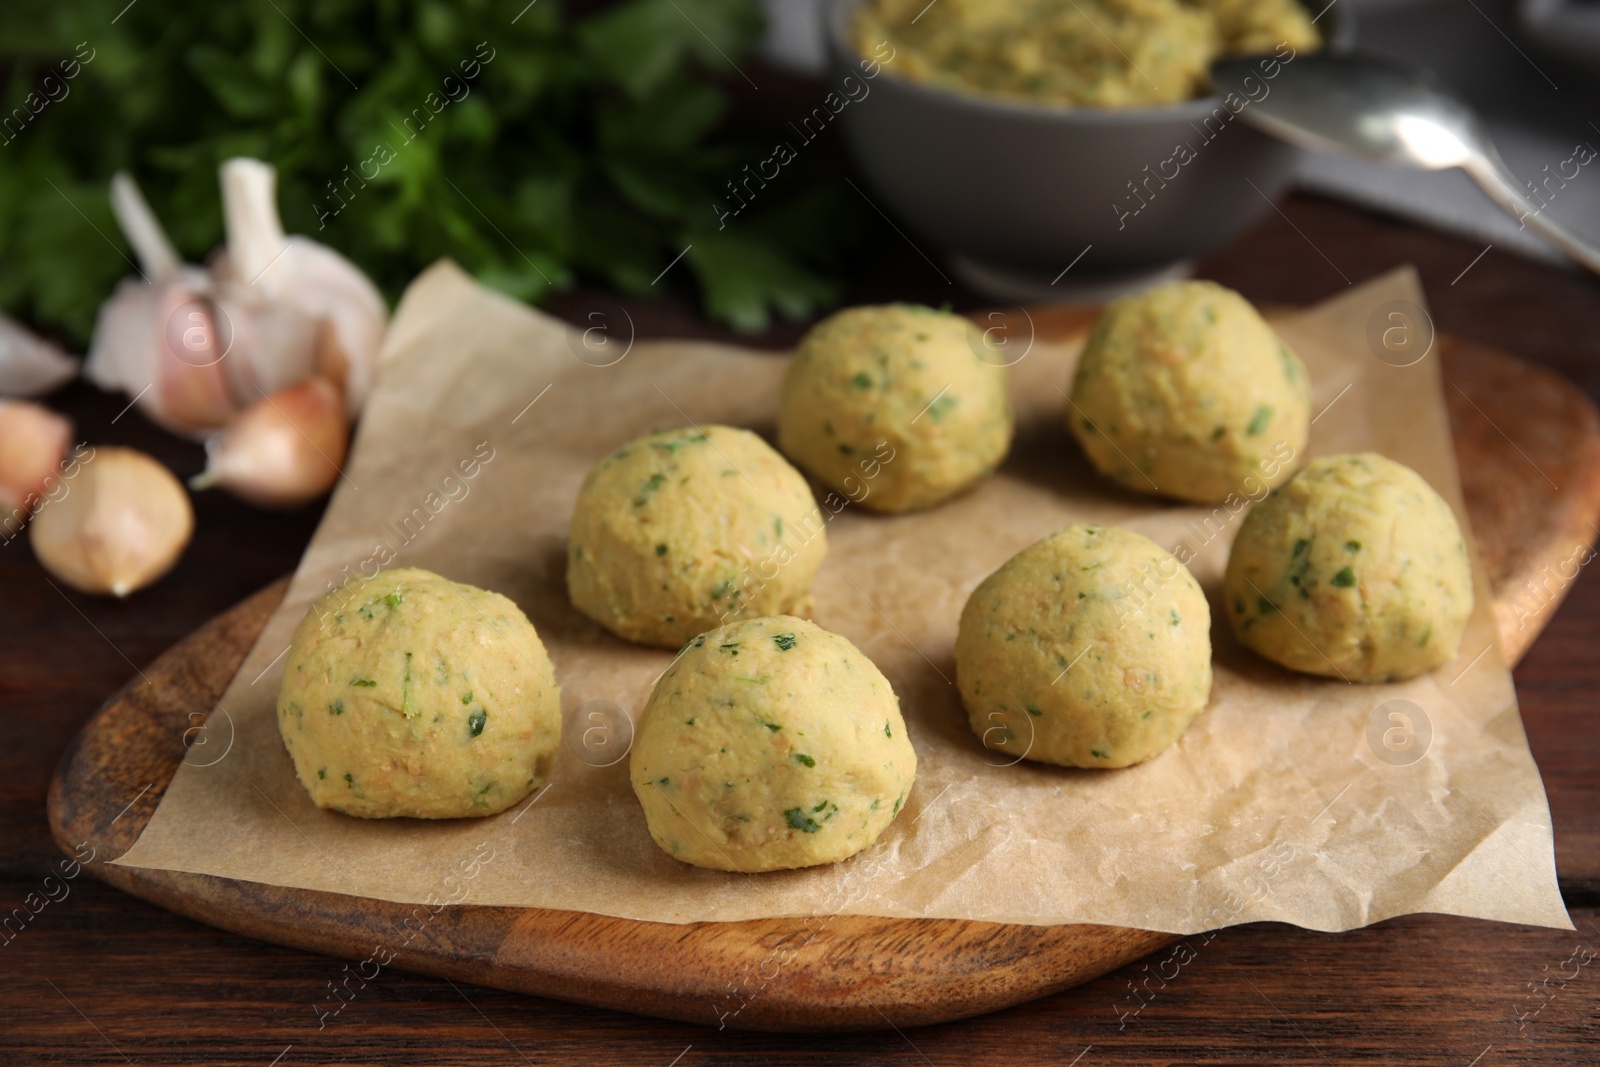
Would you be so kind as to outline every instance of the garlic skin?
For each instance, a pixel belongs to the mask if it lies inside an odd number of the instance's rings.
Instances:
[[[31,547],[45,569],[65,583],[85,593],[123,597],[157,580],[174,565],[192,536],[194,517],[188,496],[179,480],[152,457],[132,449],[108,447],[95,450],[93,458],[84,462],[64,495],[38,510],[30,530]]]
[[[240,308],[272,304],[292,308],[316,325],[318,331],[306,353],[315,363],[296,374],[297,368],[280,367],[272,379],[269,361],[257,360],[255,386],[268,394],[314,371],[342,389],[350,418],[359,413],[370,390],[387,325],[387,309],[381,295],[365,274],[339,253],[307,237],[284,235],[276,204],[275,168],[258,160],[243,157],[226,160],[220,169],[227,237],[226,254],[213,258],[212,269],[226,302],[235,301]]]
[[[56,346],[35,335],[8,317],[0,314],[0,396],[36,397],[49,393],[76,377],[79,372],[79,364]]]
[[[18,512],[29,513],[42,502],[50,479],[61,471],[64,458],[71,443],[72,425],[69,420],[37,404],[19,400],[0,399],[0,513],[0,521]]]
[[[335,386],[324,378],[313,377],[267,396],[243,411],[220,433],[206,440],[208,462],[206,470],[189,481],[195,490],[219,486],[255,505],[272,508],[290,508],[305,504],[327,493],[338,478],[347,452],[349,431],[343,399]]]

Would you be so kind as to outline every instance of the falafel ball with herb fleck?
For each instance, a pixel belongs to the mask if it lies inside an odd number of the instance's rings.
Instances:
[[[568,545],[567,584],[572,603],[585,614],[625,640],[673,649],[732,618],[782,613],[809,614],[812,580],[827,550],[822,514],[803,476],[761,438],[746,430],[712,425],[655,433],[628,443],[595,465],[586,476],[575,507]]]
[[[397,569],[351,579],[316,602],[298,625],[289,648],[277,705],[278,727],[299,779],[317,806],[361,817],[445,818],[492,815],[514,805],[548,778],[561,736],[560,694],[549,657],[532,624],[509,598],[418,569]]]
[[[955,648],[957,682],[973,731],[987,747],[1022,758],[1074,767],[1122,768],[1151,758],[1169,747],[1207,706],[1212,683],[1209,605],[1196,580],[1178,559],[1141,534],[1115,527],[1076,523],[1020,551],[977,586],[962,611]]]
[[[1355,682],[1395,681],[1413,677],[1455,659],[1474,601],[1473,580],[1464,537],[1453,510],[1421,476],[1408,467],[1374,453],[1321,456],[1247,514],[1231,550],[1225,578],[1225,607],[1238,640],[1264,657],[1290,669]]]
[[[789,366],[781,393],[778,445],[797,464],[827,486],[868,509],[896,513],[929,507],[963,491],[992,472],[1006,456],[1014,432],[1005,356],[963,317],[919,305],[900,304],[845,309],[821,321],[806,334]]]
[[[843,860],[873,843],[902,810],[915,778],[916,758],[893,689],[875,665],[846,639],[799,618],[779,616],[738,621],[695,638],[657,683],[640,719],[630,758],[630,777],[653,839],[674,858],[701,867],[749,873],[810,866]]]
[[[1202,503],[1221,503],[1231,495],[1251,497],[1288,479],[1304,452],[1310,423],[1310,389],[1305,367],[1250,303],[1234,291],[1208,281],[1181,281],[1157,287],[1109,304],[1091,333],[1079,362],[1065,414],[1070,429],[1097,470],[1130,489]]]

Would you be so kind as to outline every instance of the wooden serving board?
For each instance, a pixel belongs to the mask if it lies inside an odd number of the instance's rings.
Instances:
[[[417,908],[383,901],[188,874],[109,865],[135,843],[185,754],[184,735],[207,716],[287,589],[287,578],[263,590],[186,638],[149,667],[103,707],[69,747],[50,786],[49,817],[55,840],[69,854],[97,853],[87,870],[116,887],[187,917],[251,937],[348,959],[366,960],[380,944],[394,951],[393,965],[423,973],[576,1002],[713,1025],[784,1031],[873,1029],[922,1025],[991,1011],[1083,983],[1176,940],[1169,934],[1093,925],[1041,926],[846,916],[677,925],[624,920],[587,913],[464,905],[443,910],[408,941],[396,933]],[[1446,394],[1472,527],[1495,593],[1503,647],[1513,662],[1530,645],[1570,583],[1561,576],[1594,540],[1600,510],[1600,420],[1583,394],[1558,376],[1487,348],[1440,337]],[[1054,308],[1034,315],[1041,335],[1062,338],[1082,329],[1093,312]]]

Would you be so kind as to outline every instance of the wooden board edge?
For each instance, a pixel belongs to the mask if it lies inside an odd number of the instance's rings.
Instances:
[[[103,706],[69,745],[50,784],[48,811],[52,834],[65,853],[81,857],[85,844],[96,850],[90,873],[161,907],[239,934],[350,959],[369,960],[380,945],[404,969],[576,1002],[704,1024],[782,1031],[883,1029],[970,1017],[1072,987],[1178,940],[1174,935],[1109,927],[1033,927],[948,920],[899,920],[860,916],[679,925],[639,923],[576,912],[478,907],[440,912],[450,918],[428,923],[418,944],[394,951],[375,921],[402,930],[414,907],[203,876],[106,865],[136,841],[200,726],[288,588],[284,578],[180,641]],[[1496,616],[1507,658],[1514,663],[1548,622],[1571,582],[1547,583],[1537,612],[1514,612],[1504,601],[1595,542],[1600,505],[1600,419],[1586,396],[1558,376],[1481,346],[1449,341],[1440,349],[1449,384],[1460,370],[1473,388],[1455,391],[1536,470],[1563,462],[1552,523],[1523,544],[1524,551],[1495,573]],[[1505,435],[1494,418],[1505,375],[1533,376],[1551,396],[1560,396],[1573,430],[1566,440],[1525,449]],[[641,950],[693,959],[705,967],[676,966],[667,988],[653,989],[593,946],[626,923]],[[1471,476],[1484,471],[1484,458],[1505,451],[1486,430],[1464,430],[1466,407],[1453,400],[1452,423],[1470,513],[1476,526],[1486,501],[1471,491]],[[905,960],[940,950],[940,964],[907,967]],[[1071,319],[1074,329],[1093,319],[1081,312]]]

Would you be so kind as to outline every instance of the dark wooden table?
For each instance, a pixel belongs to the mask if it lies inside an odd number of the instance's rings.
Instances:
[[[1600,734],[1592,722],[1600,692],[1600,582],[1586,571],[1515,674],[1525,723],[1552,802],[1560,876],[1577,933],[1417,915],[1339,936],[1262,923],[1191,940],[1196,956],[1134,1016],[1129,985],[1147,977],[1140,963],[1075,990],[977,1020],[912,1031],[797,1038],[695,1028],[388,971],[322,1030],[313,1009],[340,976],[341,962],[243,939],[178,918],[80,875],[15,933],[0,934],[0,1063],[155,1063],[634,1064],[687,1067],[711,1063],[850,1064],[873,1060],[911,1064],[1399,1063],[1491,1067],[1512,1063],[1600,1063],[1600,962],[1578,964],[1600,946]],[[199,496],[197,538],[172,576],[123,604],[54,589],[20,538],[0,548],[0,916],[37,905],[60,858],[44,821],[46,783],[69,738],[110,692],[186,632],[294,567],[320,513],[263,514],[211,493]],[[1482,248],[1321,200],[1298,197],[1201,271],[1262,303],[1308,303],[1401,262],[1418,265],[1440,329],[1500,346],[1556,369],[1600,398],[1600,284],[1491,251],[1462,275]],[[186,477],[201,467],[201,451],[153,429],[136,411],[115,419],[125,402],[78,385],[53,401],[77,419],[81,439],[146,448]],[[946,283],[908,248],[885,247],[882,262],[865,264],[855,300],[906,298],[978,307],[981,299]],[[687,303],[671,299],[629,304],[644,335],[716,335]],[[572,316],[590,293],[565,296],[556,310]],[[755,342],[780,347],[796,334],[784,327]]]

